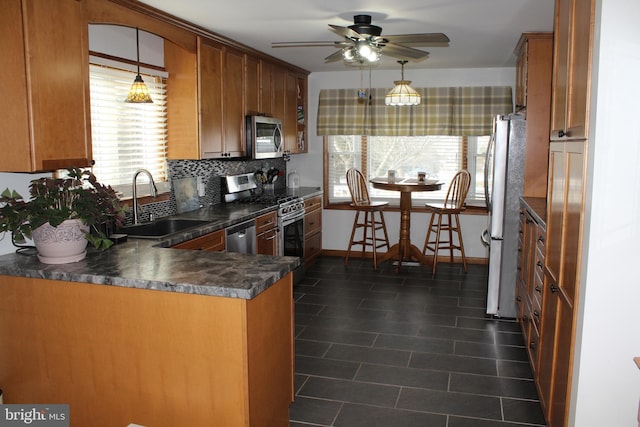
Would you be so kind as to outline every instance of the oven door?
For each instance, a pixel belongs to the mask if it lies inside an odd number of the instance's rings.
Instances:
[[[281,254],[285,256],[294,256],[303,258],[304,252],[304,215],[290,219],[282,220],[280,249],[282,253]]]

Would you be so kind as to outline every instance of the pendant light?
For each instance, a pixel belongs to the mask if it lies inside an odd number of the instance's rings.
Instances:
[[[411,106],[420,104],[421,100],[420,94],[410,86],[411,81],[404,80],[404,64],[408,62],[407,60],[401,60],[397,63],[401,64],[401,80],[397,81],[394,81],[395,86],[385,97],[385,104],[389,106]]]
[[[150,95],[149,90],[143,80],[140,74],[140,66],[139,43],[139,31],[136,27],[136,38],[137,60],[137,74],[126,98],[124,102],[133,103],[154,103]]]

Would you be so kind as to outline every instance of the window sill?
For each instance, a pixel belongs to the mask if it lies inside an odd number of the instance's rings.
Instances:
[[[168,201],[170,197],[170,192],[164,192],[166,193],[161,193],[156,197],[152,197],[151,195],[139,196],[138,199],[138,205],[144,205],[159,202]],[[133,204],[132,197],[124,197],[120,199],[121,206],[127,206],[132,209]]]

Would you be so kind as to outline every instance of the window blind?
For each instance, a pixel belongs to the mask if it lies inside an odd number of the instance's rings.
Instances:
[[[123,102],[137,73],[110,67],[92,64],[90,70],[91,121],[92,131],[92,151],[96,163],[93,170],[99,181],[116,187],[120,185],[130,187],[133,174],[137,169],[144,168],[151,172],[156,182],[167,181],[166,81],[165,77],[141,74],[150,91],[154,103],[148,104],[136,104]],[[144,182],[145,177],[139,181]]]

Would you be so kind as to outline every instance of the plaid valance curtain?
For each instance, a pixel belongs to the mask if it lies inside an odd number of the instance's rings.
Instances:
[[[413,136],[436,135],[459,136],[490,135],[492,131],[492,117],[498,114],[507,114],[513,112],[512,97],[512,90],[510,86],[486,86],[478,87],[415,88],[422,96],[421,104],[416,106],[385,106],[384,99],[388,89],[375,88],[368,91],[371,96],[371,102],[361,102],[357,95],[357,89],[326,89],[320,91],[317,122],[317,135]]]

